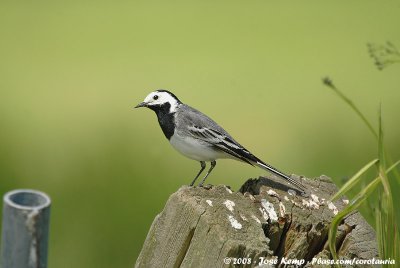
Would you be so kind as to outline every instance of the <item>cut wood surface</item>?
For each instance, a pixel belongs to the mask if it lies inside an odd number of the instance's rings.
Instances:
[[[302,196],[292,190],[279,179],[274,177],[250,179],[236,192],[232,192],[228,187],[223,185],[203,187],[195,187],[183,186],[168,199],[164,209],[154,220],[134,267],[276,267],[283,266],[282,261],[305,261],[301,267],[327,267],[324,264],[310,263],[314,259],[331,259],[327,243],[329,225],[333,217],[347,204],[348,200],[341,199],[333,203],[327,201],[338,189],[327,176],[323,176],[313,179],[302,178],[292,175],[308,189],[306,196]],[[358,212],[345,218],[339,228],[337,235],[337,250],[340,259],[371,259],[378,256],[377,246],[374,231]],[[268,261],[259,264],[263,260],[276,261],[278,265],[268,265]],[[368,267],[366,264],[357,267]]]

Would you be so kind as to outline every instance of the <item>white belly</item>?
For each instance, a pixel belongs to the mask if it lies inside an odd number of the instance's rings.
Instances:
[[[210,145],[200,140],[192,138],[183,138],[175,133],[170,140],[171,145],[179,152],[185,156],[191,159],[199,161],[211,161],[222,158],[230,158],[230,155],[218,150],[213,149]]]

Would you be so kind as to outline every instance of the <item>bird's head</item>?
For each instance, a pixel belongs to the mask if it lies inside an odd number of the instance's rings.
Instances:
[[[139,103],[135,108],[146,107],[155,111],[168,108],[169,112],[170,113],[174,113],[176,109],[179,104],[181,104],[180,100],[172,93],[166,90],[164,90],[160,89],[150,93],[147,95],[143,102]]]

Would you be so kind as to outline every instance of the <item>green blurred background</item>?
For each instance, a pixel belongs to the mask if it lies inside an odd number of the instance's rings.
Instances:
[[[312,177],[326,174],[340,184],[377,155],[376,141],[356,115],[330,90],[322,85],[321,78],[328,74],[340,89],[356,102],[376,126],[378,106],[382,103],[386,143],[394,159],[399,159],[400,65],[393,65],[382,71],[377,70],[367,52],[366,42],[385,43],[388,39],[399,47],[400,1],[286,1],[281,3],[276,1],[175,1],[168,2],[142,1],[0,1],[0,194],[15,188],[33,188],[47,192],[53,200],[51,224],[49,267],[130,267],[134,264],[153,218],[162,209],[167,197],[184,184],[188,184],[198,170],[199,163],[187,159],[175,152],[164,137],[151,110],[132,110],[151,91],[162,88],[171,90],[182,100],[210,115],[253,153],[284,171]],[[208,182],[215,184],[229,184],[236,190],[247,178],[262,175],[264,171],[233,161],[221,160]]]

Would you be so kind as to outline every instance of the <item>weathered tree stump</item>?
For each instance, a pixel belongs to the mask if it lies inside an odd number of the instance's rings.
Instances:
[[[170,196],[163,211],[155,218],[136,263],[135,267],[283,267],[285,262],[295,262],[285,267],[327,267],[316,261],[332,259],[327,244],[329,226],[334,215],[344,207],[349,200],[339,200],[333,203],[326,201],[338,190],[328,177],[322,176],[315,179],[300,178],[309,191],[306,197],[300,195],[274,177],[254,179],[249,180],[235,193],[223,185],[204,187],[192,187],[184,186]],[[374,231],[358,212],[344,219],[337,234],[337,250],[340,259],[369,259],[376,258],[378,254]],[[350,265],[346,267],[358,267]]]

